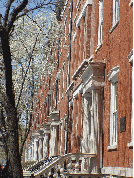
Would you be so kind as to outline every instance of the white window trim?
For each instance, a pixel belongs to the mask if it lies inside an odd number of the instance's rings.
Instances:
[[[79,8],[79,5],[81,0],[78,0],[76,7],[77,8]]]
[[[100,47],[101,43],[102,45],[103,31],[103,2],[104,4],[103,0],[99,0],[99,17],[98,30],[98,43],[97,47]]]
[[[134,76],[133,63],[133,49],[128,56],[129,61],[132,65],[132,105],[131,118],[131,142],[127,143],[128,148],[129,147],[133,147],[133,124],[134,114],[133,110],[134,106],[134,91],[133,93],[134,85]]]
[[[108,76],[108,79],[111,83],[111,97],[110,112],[110,146],[107,147],[108,150],[113,149],[111,150],[116,149],[117,149],[117,120],[116,123],[116,143],[115,141],[115,137],[113,140],[113,134],[115,134],[113,128],[113,112],[115,112],[115,108],[113,108],[113,104],[114,100],[113,96],[114,94],[114,86],[115,84],[118,80],[119,66],[115,66],[117,67],[112,68],[107,76]]]
[[[79,16],[78,17],[77,21],[76,22],[76,28],[79,26],[81,19],[85,14],[86,7],[89,5],[92,5],[92,0],[87,0],[84,5],[82,10]]]
[[[116,77],[119,72],[119,70],[120,66],[115,66],[117,67],[112,68],[107,76],[109,81],[113,80],[115,77],[115,75]]]
[[[110,34],[117,26],[119,24],[119,6],[120,6],[120,0],[113,0],[113,20],[112,20],[112,28],[110,29]],[[118,7],[117,7],[117,4],[116,4],[118,2],[119,4]],[[117,8],[116,8],[117,7]]]
[[[113,25],[109,32],[112,33],[112,31],[116,28],[119,23],[119,19],[114,26]]]
[[[112,146],[108,146],[107,149],[108,150],[116,150],[117,149],[117,145],[110,145]]]
[[[131,0],[129,4],[129,6],[132,6],[133,4],[133,0]]]
[[[119,20],[119,8],[120,0],[113,0],[113,27]],[[118,2],[118,7],[117,5]]]

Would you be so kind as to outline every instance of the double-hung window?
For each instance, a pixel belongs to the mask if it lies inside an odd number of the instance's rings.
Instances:
[[[115,82],[111,82],[111,119],[110,128],[111,132],[110,135],[111,133],[110,138],[110,145],[117,145],[117,93],[118,87],[118,83],[117,81]]]
[[[110,109],[110,145],[108,149],[116,148],[118,148],[114,146],[117,146],[117,109],[118,93],[118,80],[119,66],[115,66],[117,67],[112,68],[109,74],[108,75],[108,79],[111,83],[111,94]],[[110,147],[113,146],[115,147]]]
[[[113,26],[115,26],[119,20],[119,0],[113,0]]]
[[[130,64],[131,62],[132,70],[132,74],[131,72],[132,75],[132,79],[131,77],[132,83],[132,93],[131,106],[132,104],[131,109],[131,142],[127,144],[129,148],[130,147],[133,147],[133,124],[134,114],[133,110],[134,106],[134,91],[133,93],[134,89],[134,77],[133,79],[134,75],[133,62],[133,50],[132,50],[128,57],[129,59]]]
[[[102,42],[103,32],[103,0],[99,0],[99,18],[98,31],[98,48],[100,46]]]

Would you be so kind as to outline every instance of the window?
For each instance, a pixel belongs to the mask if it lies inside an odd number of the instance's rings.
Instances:
[[[67,16],[65,16],[64,23],[64,28],[65,36],[64,34],[65,38],[65,45],[66,43],[67,31],[66,24],[67,20]]]
[[[130,147],[133,147],[133,116],[134,118],[133,114],[134,115],[133,111],[134,105],[134,91],[133,93],[134,87],[134,77],[133,79],[134,75],[133,64],[133,50],[132,50],[128,57],[129,59],[130,64],[131,62],[132,70],[132,80],[131,78],[132,82],[132,91],[131,89],[132,93],[132,101],[131,105],[132,103],[131,107],[132,105],[131,110],[131,142],[127,144],[129,148]]]
[[[62,77],[62,98],[64,94],[64,74],[65,66],[65,62],[64,60],[63,64]]]
[[[115,26],[119,20],[119,0],[113,0],[113,26]]]
[[[103,0],[99,0],[99,22],[98,26],[99,24],[98,29],[98,46],[100,46],[102,42],[103,26]]]
[[[111,83],[111,95],[110,110],[110,147],[108,149],[114,148],[118,148],[116,147],[111,147],[112,146],[116,146],[117,144],[117,109],[118,93],[118,80],[119,66],[117,66],[113,68],[108,75],[108,79]]]
[[[110,145],[117,145],[117,94],[118,82],[111,82],[111,115],[110,130],[111,130],[110,137]]]

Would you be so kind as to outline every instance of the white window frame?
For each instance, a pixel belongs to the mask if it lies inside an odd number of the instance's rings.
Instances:
[[[113,0],[113,26],[114,26],[118,23],[119,19],[119,8],[120,0]]]
[[[103,4],[104,4],[103,0],[99,0],[99,17],[98,30],[98,46],[96,47],[98,47],[102,44],[103,34]]]
[[[110,110],[110,147],[109,145],[108,149],[116,149],[117,147],[117,104],[118,96],[117,98],[118,92],[118,80],[119,66],[115,66],[117,67],[112,68],[109,74],[108,75],[108,79],[111,83],[111,95]],[[117,91],[116,89],[117,86]]]
[[[110,109],[111,107],[110,111],[111,113],[110,124],[110,145],[117,145],[117,89],[115,89],[119,86],[117,86],[118,84],[117,80],[116,82],[111,82],[111,104]]]
[[[65,62],[64,60],[63,64],[62,77],[62,99],[64,95],[64,81],[65,75],[64,74],[65,66]]]
[[[64,23],[64,27],[65,33],[64,38],[65,36],[65,42],[64,43],[66,44],[67,30],[66,24],[67,22],[67,16],[65,16]]]
[[[131,115],[131,142],[126,145],[129,147],[133,147],[133,124],[134,114],[133,110],[134,106],[134,91],[133,93],[134,87],[134,75],[133,62],[133,50],[132,50],[128,57],[130,64],[131,62],[132,68],[132,102]]]
[[[133,4],[133,0],[131,0],[129,4],[129,6],[132,6]]]

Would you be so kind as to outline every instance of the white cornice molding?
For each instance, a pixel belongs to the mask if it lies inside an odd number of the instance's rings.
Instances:
[[[83,91],[83,82],[76,90],[73,94],[73,98],[77,98],[78,97],[78,93],[82,93]]]
[[[133,0],[131,0],[129,4],[129,6],[132,6],[133,4]]]
[[[74,81],[72,81],[70,85],[68,87],[65,93],[66,93],[73,87],[74,83]]]
[[[76,31],[73,36],[73,41],[75,41],[76,37]]]
[[[89,59],[84,59],[80,65],[76,70],[73,76],[72,75],[72,79],[75,79],[76,75],[78,75],[79,71],[84,67],[84,64],[86,67],[87,63],[88,65]]]
[[[88,5],[92,5],[92,0],[87,0],[85,4],[84,5],[84,6],[79,16],[78,15],[78,20],[76,22],[76,29],[78,27],[81,19],[84,15],[85,13],[86,8]]]
[[[78,8],[81,0],[78,0],[76,7],[77,8]]]
[[[129,62],[132,63],[133,63],[133,48],[132,50],[128,56]]]
[[[69,103],[69,107],[73,106],[73,99],[74,99],[73,97]]]
[[[119,72],[119,67],[121,66],[117,66],[113,68],[112,68],[107,76],[109,81],[111,81]]]

